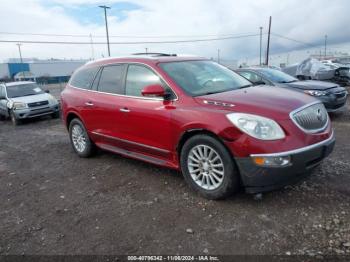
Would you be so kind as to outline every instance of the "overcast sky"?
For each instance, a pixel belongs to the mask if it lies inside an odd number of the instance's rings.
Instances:
[[[268,17],[272,15],[272,32],[294,39],[309,43],[322,45],[324,41],[324,34],[328,35],[329,43],[335,44],[350,41],[350,0],[261,0],[257,1],[239,0],[134,0],[125,1],[107,0],[102,1],[96,0],[0,0],[0,40],[78,41],[83,42],[90,42],[90,37],[63,37],[3,34],[3,32],[86,35],[92,34],[94,42],[105,42],[105,32],[103,10],[97,5],[106,4],[112,7],[108,12],[110,36],[124,36],[122,37],[111,37],[111,42],[132,41],[154,41],[214,38],[231,35],[253,35],[259,33],[259,27],[263,25],[266,34],[268,25]],[[123,55],[138,52],[144,52],[147,47],[149,51],[160,52],[193,54],[216,58],[218,48],[223,59],[235,59],[256,57],[259,53],[259,36],[250,37],[217,41],[191,43],[163,44],[111,45],[111,52],[113,56]],[[94,44],[92,49],[90,45],[74,45],[22,44],[23,57],[54,58],[85,58],[106,56],[106,46]],[[306,48],[302,44],[273,36],[271,46],[271,52],[276,53],[299,48]],[[18,56],[18,49],[15,43],[0,43],[0,60]],[[266,44],[266,36],[263,37],[264,49]]]

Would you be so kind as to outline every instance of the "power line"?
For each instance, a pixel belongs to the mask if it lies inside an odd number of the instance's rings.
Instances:
[[[300,44],[306,45],[307,46],[313,47],[320,46],[318,45],[309,43],[298,40],[288,37],[275,33],[270,33],[273,35],[280,38],[286,39],[291,41],[296,42]]]
[[[208,35],[161,35],[157,36],[153,35],[154,36],[148,35],[144,36],[138,35],[111,35],[108,37],[113,38],[140,38],[138,39],[147,38],[184,38],[205,37],[225,37],[238,36],[234,34],[210,34]],[[95,38],[105,38],[105,36],[101,35],[96,35],[89,34],[89,35],[79,34],[59,34],[39,33],[35,33],[13,32],[0,32],[0,35],[18,35],[22,36],[26,35],[31,36],[37,36],[58,37],[74,37],[81,38],[83,37],[90,38],[90,35],[91,35]],[[250,34],[251,32],[247,33],[245,34]]]
[[[159,44],[184,43],[205,42],[224,40],[235,39],[250,37],[259,36],[259,34],[249,34],[247,35],[234,36],[224,37],[211,38],[203,39],[179,40],[156,41],[134,41],[114,42],[110,42],[110,44],[118,45],[131,44],[129,45],[136,44]],[[47,41],[25,40],[1,40],[0,38],[0,42],[5,43],[16,43],[21,42],[19,43],[36,44],[65,44],[80,45],[91,44],[91,41],[84,42],[80,41],[72,42],[74,41]],[[99,45],[106,44],[105,42],[94,42],[94,45]]]

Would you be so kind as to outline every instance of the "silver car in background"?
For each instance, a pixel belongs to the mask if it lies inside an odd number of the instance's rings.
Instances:
[[[0,83],[0,118],[3,119],[10,118],[13,124],[16,125],[20,124],[22,119],[28,119],[32,118],[46,115],[50,115],[54,118],[58,118],[60,115],[60,109],[58,101],[51,95],[45,92],[34,82],[26,81],[18,82]]]

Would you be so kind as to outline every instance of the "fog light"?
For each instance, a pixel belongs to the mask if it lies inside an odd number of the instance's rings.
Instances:
[[[279,157],[270,156],[268,157],[252,157],[253,161],[256,165],[263,166],[277,167],[281,167],[289,165],[291,163],[291,159],[290,156],[277,156]]]

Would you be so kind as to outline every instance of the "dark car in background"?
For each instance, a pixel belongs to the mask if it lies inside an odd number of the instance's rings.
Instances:
[[[265,85],[282,87],[292,89],[309,95],[317,98],[323,102],[328,112],[335,112],[342,111],[345,107],[346,102],[348,93],[345,88],[333,83],[329,82],[320,81],[312,80],[307,80],[301,81],[285,73],[278,70],[267,68],[262,68],[247,68],[237,69],[236,72],[247,79],[255,85]]]

